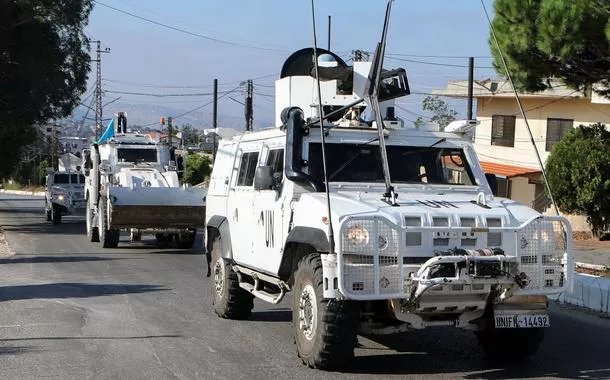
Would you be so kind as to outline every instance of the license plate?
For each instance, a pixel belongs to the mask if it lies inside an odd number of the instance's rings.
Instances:
[[[496,329],[497,328],[540,328],[549,327],[550,323],[549,316],[544,314],[539,315],[494,315]]]

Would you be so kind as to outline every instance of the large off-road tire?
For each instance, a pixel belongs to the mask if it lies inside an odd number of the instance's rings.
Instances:
[[[98,226],[94,226],[93,221],[93,210],[89,204],[89,200],[87,197],[86,202],[86,228],[88,240],[91,242],[99,242],[99,235]]]
[[[196,234],[196,230],[194,229],[189,229],[189,232],[185,233],[179,233],[177,236],[177,245],[179,249],[191,249],[193,246],[195,242]]]
[[[216,238],[213,243],[212,254],[212,271],[211,292],[214,311],[219,317],[239,320],[246,319],[250,316],[253,305],[253,300],[254,296],[245,290],[240,288],[237,274],[233,270],[229,262],[221,257],[221,253],[220,238]]]
[[[103,248],[115,248],[118,246],[120,234],[120,230],[112,229],[107,229],[107,220],[106,201],[101,198],[98,207],[98,225],[99,239],[102,244]]]
[[[53,203],[52,205],[51,214],[51,220],[53,225],[57,225],[61,224],[62,214],[61,206],[58,205]]]
[[[521,361],[530,357],[536,353],[544,338],[544,328],[520,328],[498,329],[494,327],[492,319],[485,329],[476,333],[479,342],[484,352],[487,359],[494,362],[516,362]]]
[[[323,283],[322,264],[319,254],[314,253],[304,257],[299,263],[294,277],[295,281],[293,289],[292,321],[295,332],[295,340],[297,347],[297,352],[303,363],[313,368],[328,370],[339,369],[346,366],[354,357],[354,349],[357,343],[357,335],[359,311],[356,303],[348,301],[327,300],[323,299]]]

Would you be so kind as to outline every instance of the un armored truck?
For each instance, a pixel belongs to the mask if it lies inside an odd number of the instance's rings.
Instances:
[[[188,187],[179,183],[176,165],[171,148],[165,143],[146,135],[127,131],[125,113],[119,113],[115,131],[114,119],[101,138],[88,149],[83,150],[83,166],[86,179],[85,194],[87,235],[89,240],[93,242],[99,241],[105,249],[118,247],[120,231],[129,231],[132,241],[140,240],[143,233],[153,233],[160,246],[167,247],[174,239],[179,248],[192,248],[196,237],[197,228],[204,227],[205,205],[205,188]]]
[[[496,176],[484,173],[467,132],[479,123],[474,120],[452,122],[445,130],[408,126],[394,114],[394,99],[410,94],[405,69],[381,70],[376,84],[371,80],[377,61],[355,60],[350,67],[338,56],[328,50],[307,48],[293,53],[285,62],[276,85],[276,126],[220,141],[207,196],[206,245],[211,261],[211,290],[214,313],[225,319],[248,319],[255,297],[275,305],[292,291],[292,319],[298,355],[306,365],[328,370],[348,365],[353,356],[358,334],[390,334],[437,326],[447,326],[473,331],[489,359],[518,359],[535,354],[550,323],[547,296],[568,290],[572,285],[573,272],[570,223],[561,216],[545,216],[518,201],[496,197]],[[320,100],[317,95],[313,56],[319,58]],[[377,98],[371,98],[368,88],[379,85]],[[374,117],[365,117],[372,107]]]
[[[55,225],[61,224],[63,215],[83,215],[85,210],[84,193],[85,179],[83,173],[76,171],[56,171],[49,168],[45,180],[45,210],[46,220],[51,222]]]

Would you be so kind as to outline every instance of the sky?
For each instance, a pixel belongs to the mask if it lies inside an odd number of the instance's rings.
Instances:
[[[311,0],[96,0],[85,33],[92,39],[102,41],[102,49],[109,48],[111,52],[102,56],[102,73],[105,104],[120,96],[119,102],[133,105],[158,104],[181,110],[188,110],[210,103],[213,79],[218,78],[220,93],[238,88],[219,101],[219,113],[243,117],[244,86],[239,87],[240,82],[254,78],[254,120],[274,120],[274,82],[285,59],[294,51],[313,45]],[[491,65],[491,54],[488,44],[489,26],[480,0],[394,0],[392,8],[384,68],[406,68],[412,94],[398,100],[397,114],[409,122],[424,114],[420,100],[433,90],[445,88],[448,80],[467,79],[467,56],[475,56],[475,79],[493,78],[497,76]],[[318,47],[327,48],[328,16],[332,16],[331,37],[331,50],[348,60],[353,50],[358,49],[372,52],[381,35],[386,0],[315,0]],[[466,102],[447,99],[451,106],[464,118]],[[96,63],[92,63],[88,89],[93,89]],[[493,18],[493,0],[483,1]],[[83,101],[89,104],[91,92],[83,94]],[[158,119],[160,115],[150,115],[151,123]],[[211,111],[211,105],[200,109]],[[203,126],[212,120],[201,120]],[[167,95],[160,98],[149,94]]]

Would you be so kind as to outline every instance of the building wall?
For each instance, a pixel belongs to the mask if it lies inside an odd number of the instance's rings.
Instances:
[[[514,98],[483,98],[477,100],[477,117],[481,122],[476,131],[474,145],[480,160],[511,165],[540,168],[524,121]],[[549,155],[546,149],[547,118],[573,119],[575,127],[582,124],[587,125],[600,122],[610,127],[610,104],[606,102],[591,103],[591,99],[578,98],[554,99],[535,99],[523,97],[521,101],[526,113],[531,130],[542,161],[545,163]],[[516,115],[514,147],[491,146],[492,119],[492,115]],[[536,185],[528,183],[528,179],[523,177],[511,178],[510,198],[531,206],[536,196]],[[591,232],[585,216],[572,215],[564,215],[570,220],[573,231]],[[554,215],[554,209],[548,209],[545,214]]]
[[[481,161],[487,161],[519,166],[540,168],[524,121],[514,98],[482,98],[477,100],[477,117],[481,124],[477,127],[475,137],[475,148]],[[547,118],[574,119],[574,127],[582,124],[587,125],[600,122],[610,127],[610,104],[591,103],[591,100],[582,98],[578,99],[569,98],[563,99],[535,99],[525,97],[521,99],[543,164],[550,153],[545,151],[547,122]],[[491,146],[492,119],[492,115],[516,115],[514,147]]]
[[[536,196],[535,191],[535,184],[529,184],[528,178],[524,177],[515,177],[510,179],[510,198],[519,202],[523,204],[531,207],[532,203]]]

